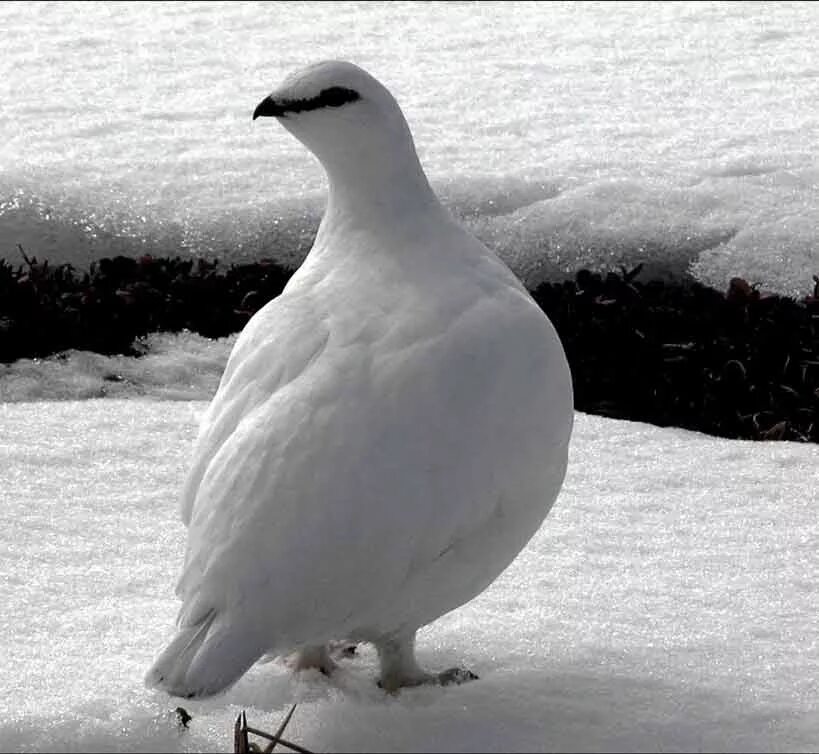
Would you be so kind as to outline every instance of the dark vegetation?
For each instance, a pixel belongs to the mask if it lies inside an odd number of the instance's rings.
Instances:
[[[819,277],[814,295],[800,301],[759,292],[742,279],[734,279],[725,294],[693,282],[639,282],[639,269],[602,275],[582,270],[573,281],[541,284],[532,294],[559,331],[573,371],[576,407],[583,412],[687,428],[732,438],[819,441]],[[84,272],[67,265],[53,266],[30,258],[20,249],[24,261],[16,266],[0,259],[0,362],[50,355],[70,348],[137,355],[133,341],[149,332],[189,330],[210,337],[221,337],[241,329],[253,313],[281,290],[293,272],[272,261],[223,267],[214,261],[150,257],[101,259]]]
[[[108,354],[141,355],[134,345],[134,339],[151,332],[189,330],[211,338],[221,337],[240,330],[256,310],[280,293],[292,272],[271,261],[222,268],[217,261],[145,256],[137,259],[121,256],[97,260],[87,271],[79,271],[70,265],[53,266],[24,256],[25,263],[15,267],[0,259],[0,363],[23,358],[44,357],[70,348]]]
[[[691,429],[729,438],[819,441],[819,278],[815,294],[797,302],[787,297],[762,294],[742,279],[734,278],[726,294],[694,282],[675,284],[636,281],[639,267],[629,273],[600,275],[581,270],[572,282],[540,285],[532,294],[560,333],[573,373],[576,409],[590,413]]]

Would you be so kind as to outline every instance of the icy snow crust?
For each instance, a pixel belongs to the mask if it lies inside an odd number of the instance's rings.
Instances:
[[[376,662],[366,647],[331,680],[310,672],[296,679],[278,662],[257,666],[224,697],[183,705],[194,717],[187,732],[177,730],[173,709],[181,702],[144,689],[142,676],[169,632],[179,603],[172,593],[185,542],[176,504],[203,402],[107,399],[76,402],[0,404],[0,549],[4,576],[0,593],[0,751],[229,750],[235,716],[246,707],[251,725],[274,729],[294,700],[300,703],[288,733],[313,751],[629,750],[809,751],[819,738],[816,710],[819,670],[814,618],[818,613],[815,494],[819,479],[819,447],[788,443],[750,443],[715,439],[684,431],[577,414],[568,475],[559,499],[540,531],[506,573],[478,598],[421,632],[419,658],[432,668],[464,663],[482,678],[463,687],[413,689],[389,699],[375,687]]]
[[[819,264],[819,164],[815,155],[819,136],[819,16],[810,4],[698,3],[559,4],[412,4],[396,3],[283,4],[213,3],[193,4],[1,4],[0,25],[6,32],[0,66],[0,235],[8,245],[0,254],[16,260],[15,242],[41,258],[79,263],[119,253],[206,254],[233,261],[271,254],[296,263],[307,250],[324,202],[323,172],[292,138],[250,120],[253,107],[284,75],[314,60],[343,57],[363,65],[394,91],[411,125],[424,167],[447,203],[528,282],[572,272],[583,265],[601,267],[648,261],[656,274],[677,276],[689,268],[702,281],[720,288],[735,274],[789,296],[808,293]]]

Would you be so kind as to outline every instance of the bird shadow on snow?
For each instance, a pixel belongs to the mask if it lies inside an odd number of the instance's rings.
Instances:
[[[745,751],[782,750],[783,734],[775,728],[785,715],[747,706],[728,695],[700,688],[685,688],[647,678],[576,672],[555,668],[501,674],[484,673],[478,682],[456,688],[412,690],[403,694],[403,700],[391,700],[351,715],[353,704],[344,704],[312,734],[310,744],[319,750],[356,751],[364,744],[370,750],[403,751]]]
[[[361,662],[347,661],[330,680],[311,670],[296,676],[283,669],[260,665],[227,694],[210,700],[186,702],[149,691],[150,703],[115,709],[109,700],[95,709],[75,710],[73,715],[52,719],[7,721],[0,725],[0,750],[100,751],[185,751],[214,749],[214,740],[232,741],[232,723],[240,709],[246,708],[250,725],[268,730],[276,729],[290,704],[298,700],[300,709],[289,729],[291,739],[312,751],[639,751],[749,751],[810,750],[808,730],[800,737],[792,712],[748,704],[729,693],[640,676],[638,672],[583,669],[553,663],[528,670],[475,667],[482,679],[462,686],[409,688],[392,697],[377,688],[374,662],[365,657]],[[193,715],[189,730],[180,729],[174,710],[179,703]]]
[[[613,673],[612,669],[548,665],[524,671],[475,667],[482,679],[462,686],[408,688],[392,698],[377,688],[375,663],[365,657],[362,662],[346,661],[331,680],[312,672],[299,676],[257,674],[235,688],[224,701],[252,710],[257,728],[275,729],[292,701],[299,701],[301,720],[296,729],[299,743],[312,751],[625,751],[774,751],[789,747],[808,747],[808,739],[787,731],[791,711],[751,705],[732,694],[730,689],[716,690],[640,676],[638,669]]]

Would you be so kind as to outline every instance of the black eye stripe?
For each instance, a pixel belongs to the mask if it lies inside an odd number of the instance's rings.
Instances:
[[[276,104],[283,113],[291,112],[296,113],[319,109],[325,107],[339,107],[343,105],[360,99],[358,92],[344,87],[332,87],[322,90],[316,97],[294,100],[279,100]]]

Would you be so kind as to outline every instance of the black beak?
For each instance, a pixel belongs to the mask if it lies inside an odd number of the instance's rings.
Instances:
[[[278,104],[269,96],[258,104],[253,113],[253,120],[255,120],[259,117],[283,117],[286,111],[285,108]]]

